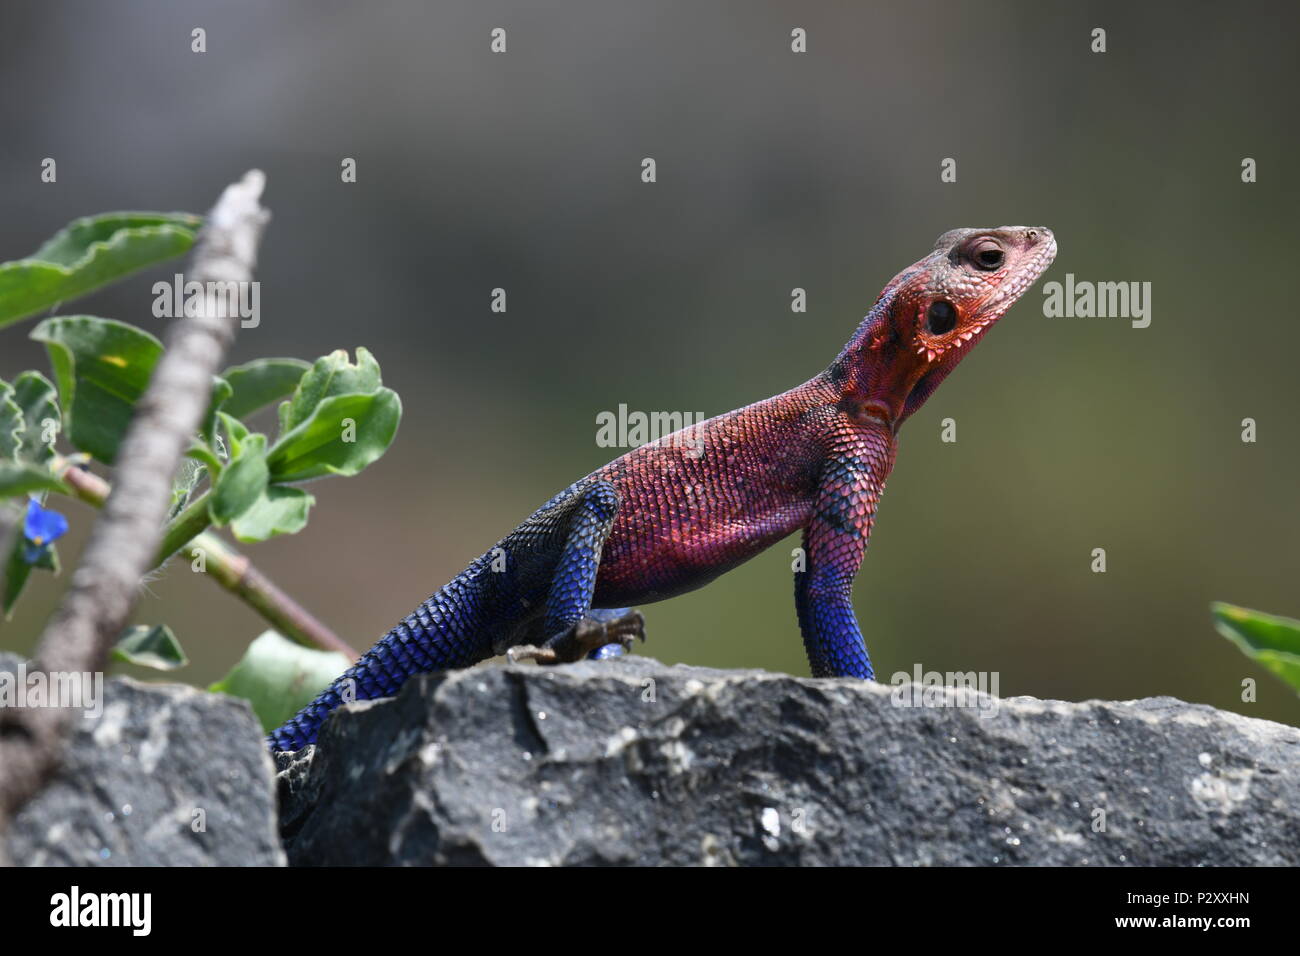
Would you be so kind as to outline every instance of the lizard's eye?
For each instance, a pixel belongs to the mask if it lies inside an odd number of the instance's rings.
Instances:
[[[993,239],[982,239],[970,249],[969,258],[976,267],[985,271],[994,271],[1002,266],[1005,256],[999,245]]]
[[[937,300],[929,306],[926,319],[926,330],[933,335],[944,335],[956,326],[957,314],[952,304],[944,300]]]

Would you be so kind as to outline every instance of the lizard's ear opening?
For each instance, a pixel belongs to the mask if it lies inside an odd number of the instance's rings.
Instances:
[[[935,300],[928,308],[926,318],[926,330],[929,334],[938,336],[946,334],[955,328],[957,321],[957,310],[948,300]]]

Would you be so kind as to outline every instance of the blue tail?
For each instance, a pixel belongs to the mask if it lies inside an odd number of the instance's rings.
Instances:
[[[300,712],[267,736],[271,751],[295,751],[315,742],[319,729],[330,713],[345,702],[392,696],[415,674],[470,666],[493,655],[492,636],[484,604],[490,602],[484,585],[491,554],[484,556],[424,602],[415,611],[383,637],[350,668]]]

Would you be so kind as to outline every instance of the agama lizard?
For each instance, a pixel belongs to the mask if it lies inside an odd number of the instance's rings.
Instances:
[[[795,573],[795,606],[813,676],[873,678],[873,669],[851,605],[851,587],[864,555],[878,503],[896,455],[896,433],[975,344],[1052,262],[1058,246],[1048,228],[1015,226],[992,229],[956,229],[939,237],[932,252],[891,280],[847,344],[827,370],[791,390],[638,447],[560,492],[385,635],[333,684],[267,739],[274,750],[295,750],[315,741],[320,724],[345,700],[391,696],[416,673],[465,667],[502,652],[548,664],[618,654],[643,632],[641,615],[625,606],[656,601],[698,588],[801,528],[804,568]]]

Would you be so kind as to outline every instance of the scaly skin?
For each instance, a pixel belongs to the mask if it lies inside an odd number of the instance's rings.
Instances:
[[[801,528],[806,567],[795,575],[796,612],[814,677],[874,677],[852,606],[850,589],[864,555],[878,503],[895,458],[897,431],[981,337],[1048,267],[1057,252],[1053,234],[1042,226],[952,230],[940,237],[931,253],[892,279],[844,349],[827,370],[790,391],[639,447],[562,491],[387,634],[314,702],[269,736],[272,749],[293,750],[315,741],[320,724],[344,700],[391,696],[414,673],[468,666],[502,651],[548,663],[614,654],[642,632],[640,615],[623,606],[656,601],[700,587]]]

